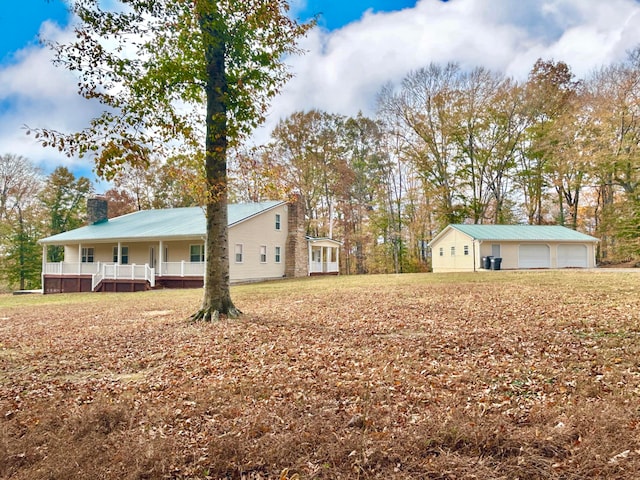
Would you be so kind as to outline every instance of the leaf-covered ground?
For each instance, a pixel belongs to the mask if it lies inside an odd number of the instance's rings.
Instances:
[[[0,295],[0,478],[20,479],[120,478],[305,479],[422,478],[445,479],[531,479],[640,478],[640,272],[486,272],[469,275],[422,275],[318,278],[234,287],[235,303],[246,315],[240,320],[225,320],[211,324],[191,324],[186,320],[198,307],[201,291],[156,291],[133,294],[88,294],[14,297]]]

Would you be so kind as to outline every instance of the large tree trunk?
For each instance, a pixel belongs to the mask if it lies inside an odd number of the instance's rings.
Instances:
[[[230,317],[238,317],[241,312],[233,305],[230,293],[228,235],[227,192],[227,167],[226,163],[227,141],[227,108],[225,102],[225,95],[227,91],[227,81],[225,69],[225,47],[224,36],[217,26],[220,19],[216,16],[215,0],[203,0],[200,21],[206,51],[207,73],[207,83],[206,88],[207,104],[206,163],[205,168],[207,191],[206,216],[207,227],[206,248],[206,265],[204,281],[204,295],[201,309],[192,316],[193,321],[201,320],[209,321],[218,319],[221,314]]]

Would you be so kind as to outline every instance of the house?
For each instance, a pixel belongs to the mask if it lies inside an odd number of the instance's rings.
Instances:
[[[588,235],[560,226],[514,225],[474,225],[452,224],[443,229],[429,244],[432,257],[432,267],[434,272],[452,272],[475,271],[482,268],[505,269],[572,268],[595,268],[595,254],[597,239]],[[490,256],[496,260],[491,264]]]
[[[205,246],[206,226],[204,210],[200,207],[140,211],[107,220],[107,201],[98,197],[88,201],[89,225],[40,240],[43,250],[42,284],[44,293],[92,291],[136,291],[151,288],[197,288],[203,285],[206,256]],[[256,203],[230,204],[228,210],[230,282],[234,283],[303,276],[313,273],[338,274],[338,241],[328,246],[304,235],[304,211],[301,202],[268,201]],[[64,247],[64,261],[55,263],[46,262],[48,247],[59,246]]]

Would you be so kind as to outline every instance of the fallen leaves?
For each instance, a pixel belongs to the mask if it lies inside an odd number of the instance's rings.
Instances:
[[[562,276],[535,274],[469,276],[467,281],[447,281],[448,276],[346,277],[243,286],[234,290],[235,303],[247,314],[241,319],[194,325],[185,320],[199,302],[200,291],[159,291],[128,295],[78,295],[69,301],[10,306],[0,327],[0,410],[2,415],[0,475],[27,478],[46,471],[51,478],[82,476],[88,472],[104,478],[292,478],[424,477],[487,478],[635,478],[640,470],[640,414],[636,407],[640,393],[640,295],[629,295],[639,284],[615,275],[593,278],[571,271]],[[73,447],[80,449],[73,462],[60,462]]]

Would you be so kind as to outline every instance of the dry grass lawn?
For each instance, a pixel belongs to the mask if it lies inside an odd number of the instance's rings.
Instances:
[[[156,291],[134,294],[101,294],[0,296],[0,478],[23,479],[313,479],[420,478],[443,479],[640,479],[640,272],[549,271],[545,272],[487,272],[465,275],[422,275],[319,278],[233,287],[234,300],[245,318],[195,325],[185,321],[198,305],[202,291]]]

